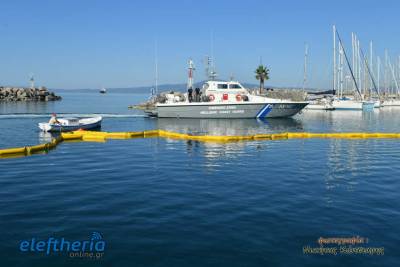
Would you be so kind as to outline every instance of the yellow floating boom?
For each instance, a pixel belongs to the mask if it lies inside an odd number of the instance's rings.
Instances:
[[[193,135],[161,130],[147,130],[149,131],[135,132],[108,132],[86,131],[78,131],[63,133],[59,137],[52,139],[51,142],[34,146],[27,146],[18,148],[0,149],[0,158],[20,157],[38,153],[45,153],[54,148],[63,141],[76,141],[99,142],[104,142],[110,139],[150,138],[154,137],[187,140],[192,140],[206,142],[220,142],[224,143],[257,140],[271,140],[294,139],[316,138],[343,139],[366,139],[377,138],[396,139],[400,138],[400,133],[363,133],[359,132],[339,133],[318,133],[296,132],[292,132],[265,134],[238,136],[220,136],[198,135]]]

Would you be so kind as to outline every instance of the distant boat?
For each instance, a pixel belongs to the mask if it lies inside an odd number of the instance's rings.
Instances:
[[[363,108],[363,101],[351,99],[346,97],[341,97],[343,98],[335,98],[332,103],[333,108],[336,110],[362,110]]]
[[[392,98],[384,101],[384,106],[400,106],[400,100],[396,100],[395,98]]]
[[[105,94],[107,92],[106,88],[103,87],[100,91],[100,93]]]
[[[80,118],[63,118],[57,119],[59,123],[39,123],[38,125],[41,130],[47,132],[60,132],[73,131],[81,129],[85,130],[94,129],[101,127],[102,118],[103,117],[100,116],[96,117],[78,119]]]
[[[315,99],[310,101],[309,103],[305,108],[305,109],[310,110],[333,110],[335,109],[332,102],[333,102],[331,98],[322,98],[318,99]]]

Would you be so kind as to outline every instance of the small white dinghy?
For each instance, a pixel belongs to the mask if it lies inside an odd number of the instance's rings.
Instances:
[[[103,117],[100,116],[96,117],[78,119],[80,118],[61,118],[56,120],[60,123],[49,124],[51,123],[39,123],[38,125],[41,130],[47,132],[60,132],[73,131],[81,129],[86,130],[93,129],[101,127],[102,118]]]

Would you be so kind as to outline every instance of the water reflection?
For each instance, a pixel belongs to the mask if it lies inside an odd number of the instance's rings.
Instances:
[[[372,166],[376,166],[378,162],[384,166],[385,162],[381,162],[382,157],[384,158],[383,154],[387,153],[387,150],[382,142],[391,142],[388,140],[349,140],[333,139],[329,141],[329,147],[327,151],[327,166],[328,171],[325,177],[326,199],[327,203],[333,203],[339,200],[335,197],[343,190],[350,192],[359,190],[357,188],[360,183],[360,178],[365,178],[372,173]]]
[[[157,121],[157,128],[175,132],[195,134],[212,135],[249,135],[263,133],[290,131],[300,131],[304,130],[303,126],[301,121],[293,118],[263,120],[247,119],[237,120],[239,119],[187,119],[165,118],[159,118]]]
[[[170,131],[200,135],[214,135],[218,136],[227,135],[251,135],[263,133],[290,131],[304,131],[301,121],[292,118],[282,119],[261,120],[249,119],[242,120],[232,119],[191,119],[159,118],[156,122],[156,128]],[[204,159],[203,165],[210,170],[218,166],[227,160],[248,156],[248,150],[265,150],[268,145],[268,142],[237,142],[229,143],[207,142],[202,142],[191,140],[186,141],[166,139],[167,149],[173,151],[177,149],[177,144],[184,142],[188,156],[199,157]]]
[[[54,108],[58,103],[53,101],[47,102],[42,102],[30,101],[26,102],[20,101],[22,102],[3,102],[0,106],[0,114],[18,114],[16,113],[32,114],[30,113],[36,114],[49,113],[49,110],[54,110]]]
[[[42,143],[46,143],[51,142],[54,137],[57,137],[53,134],[48,132],[39,131],[39,142]]]

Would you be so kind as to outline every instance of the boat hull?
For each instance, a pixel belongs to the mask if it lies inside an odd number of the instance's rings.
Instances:
[[[161,105],[157,105],[155,109],[146,111],[149,116],[153,116],[161,118],[240,118],[269,118],[290,117],[300,112],[309,103],[303,102],[299,103],[253,103],[231,104],[193,104]]]
[[[362,110],[363,108],[363,104],[361,101],[343,100],[337,101],[339,100],[335,100],[332,104],[335,110]]]
[[[332,105],[324,104],[326,105],[322,104],[310,104],[304,109],[309,110],[334,110],[334,107]]]
[[[390,106],[388,107],[393,106],[400,106],[400,100],[388,100],[384,101],[384,106]]]
[[[57,124],[41,123],[38,125],[41,130],[47,132],[65,132],[78,130],[82,129],[83,130],[88,130],[97,129],[101,127],[102,118],[94,118],[92,122],[84,123],[80,123],[76,125],[61,125]]]

